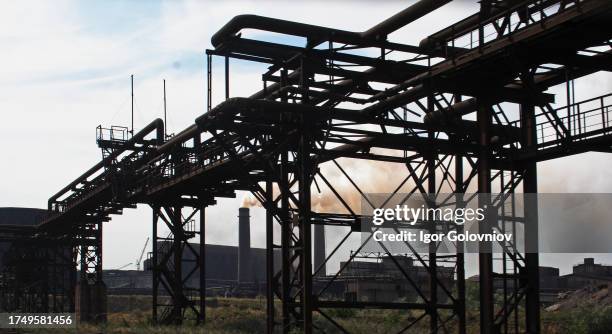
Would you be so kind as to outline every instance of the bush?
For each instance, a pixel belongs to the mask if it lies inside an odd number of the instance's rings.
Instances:
[[[607,334],[612,333],[612,308],[608,307],[603,310],[596,315],[592,320],[594,320],[589,325],[587,329],[587,334]]]
[[[612,333],[612,307],[607,307],[599,310],[594,310],[591,308],[584,308],[577,310],[568,312],[562,321],[565,323],[565,331],[578,334],[607,334]]]

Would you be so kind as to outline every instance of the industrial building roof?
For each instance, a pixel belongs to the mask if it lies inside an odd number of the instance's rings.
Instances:
[[[33,208],[11,207],[4,207],[0,209],[0,225],[35,225],[41,222],[45,218],[47,214],[47,210],[43,209]]]

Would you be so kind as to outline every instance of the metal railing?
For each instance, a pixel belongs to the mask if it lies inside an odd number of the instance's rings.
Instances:
[[[563,1],[559,0],[554,1],[548,0],[533,1],[527,0],[502,12],[496,14],[480,23],[475,28],[465,29],[458,28],[465,23],[461,21],[447,28],[455,32],[444,38],[436,42],[449,48],[475,49],[528,27],[537,24],[543,24],[549,18],[555,15],[580,5],[584,0]],[[480,37],[482,33],[482,42]]]
[[[123,126],[112,126],[109,128],[105,128],[101,126],[103,125],[98,125],[96,129],[96,140],[98,143],[101,141],[124,142],[130,139],[130,132],[128,128]]]
[[[605,135],[612,132],[612,123],[610,120],[610,114],[612,110],[612,93],[598,97],[570,104],[570,105],[550,110],[542,109],[542,112],[536,115],[537,139],[538,146],[547,146],[559,144],[565,140],[579,141],[598,136]],[[556,113],[559,121],[551,122],[551,113]],[[558,116],[561,114],[566,114],[563,116]]]

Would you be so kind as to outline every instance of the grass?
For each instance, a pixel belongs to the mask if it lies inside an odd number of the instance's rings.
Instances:
[[[265,298],[250,299],[218,298],[207,300],[207,325],[199,327],[189,324],[180,327],[151,325],[151,298],[142,296],[109,296],[108,301],[109,311],[107,324],[103,326],[80,325],[77,330],[24,330],[18,333],[72,333],[95,334],[102,333],[133,334],[150,333],[157,334],[174,333],[239,334],[264,333],[266,323]],[[351,333],[378,334],[397,332],[421,315],[422,311],[379,310],[329,309],[323,311]],[[612,307],[596,309],[584,307],[567,311],[553,312],[542,312],[542,332],[554,334],[560,333],[595,334],[612,333]],[[478,333],[479,315],[476,306],[468,302],[467,320],[469,333]],[[315,313],[313,323],[327,333],[339,333],[337,329],[319,313]],[[406,333],[428,333],[429,317],[425,317]],[[452,333],[454,324],[454,319],[446,324]],[[446,319],[448,315],[441,313],[441,319]],[[522,309],[519,316],[524,316]]]

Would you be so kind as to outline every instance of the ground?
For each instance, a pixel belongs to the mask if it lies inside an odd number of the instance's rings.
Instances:
[[[261,297],[252,299],[214,298],[207,300],[207,324],[203,327],[188,325],[181,327],[164,326],[160,327],[151,325],[151,297],[137,296],[109,296],[108,301],[109,313],[107,326],[95,326],[83,325],[78,328],[78,333],[90,334],[107,333],[135,334],[154,333],[169,333],[244,334],[265,332],[265,299]],[[559,334],[563,333],[590,334],[604,334],[612,333],[612,295],[608,295],[608,285],[583,290],[567,295],[559,305],[542,309],[542,325],[543,333]],[[378,334],[399,332],[402,328],[422,314],[418,311],[368,310],[339,309],[325,312],[352,333]],[[467,306],[468,333],[478,333],[478,315],[475,297],[475,287],[468,287]],[[338,333],[331,324],[317,313],[314,319],[314,324],[319,326],[327,333]],[[408,333],[427,333],[428,320],[424,319]],[[75,330],[57,330],[52,332],[48,330],[24,331],[19,333],[73,333]],[[452,329],[454,318],[445,325]]]

